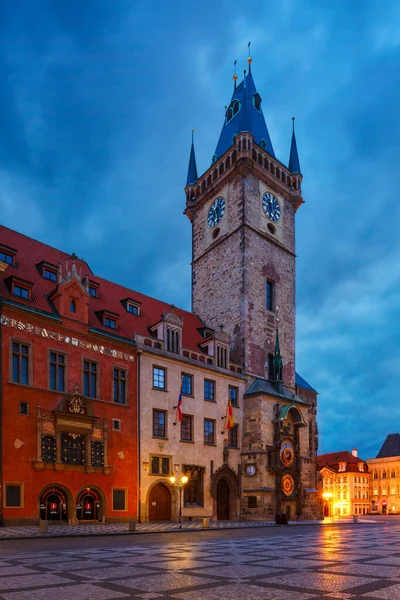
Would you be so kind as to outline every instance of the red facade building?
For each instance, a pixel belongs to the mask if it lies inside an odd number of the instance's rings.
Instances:
[[[39,518],[57,521],[95,521],[118,522],[136,517],[138,510],[137,472],[138,462],[137,401],[137,364],[134,340],[134,321],[140,311],[140,303],[126,289],[94,276],[86,262],[0,226],[1,366],[1,511],[3,525],[38,523]]]

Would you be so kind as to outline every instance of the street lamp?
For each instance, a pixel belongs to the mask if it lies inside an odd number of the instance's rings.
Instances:
[[[173,486],[179,490],[179,528],[182,529],[182,491],[188,481],[188,477],[186,475],[182,475],[178,482],[174,476],[169,477],[170,481],[170,482],[172,486]]]

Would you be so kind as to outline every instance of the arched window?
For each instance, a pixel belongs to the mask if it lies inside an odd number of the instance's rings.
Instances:
[[[378,474],[375,470],[373,477],[374,479],[378,479]]]
[[[393,469],[391,473],[391,478],[395,478],[396,476],[395,472]]]
[[[386,472],[384,471],[382,475],[382,478],[385,479],[386,479]]]
[[[76,313],[76,302],[73,300],[71,300],[70,303],[70,312],[72,313]]]
[[[261,112],[261,98],[258,93],[253,96],[253,103],[254,107],[257,111]]]
[[[226,122],[229,123],[235,115],[239,112],[240,108],[240,104],[239,101],[235,100],[233,101],[232,101],[226,113]]]

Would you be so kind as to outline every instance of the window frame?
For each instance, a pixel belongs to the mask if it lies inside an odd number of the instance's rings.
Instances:
[[[276,302],[276,282],[267,276],[265,284],[265,290],[266,298],[265,302],[266,310],[270,312],[275,312]],[[270,288],[270,293],[269,291]]]
[[[163,409],[153,408],[152,411],[152,437],[158,439],[167,439],[167,411]],[[159,413],[158,414],[162,413],[164,416],[164,435],[159,435],[155,434],[155,423],[154,419],[155,413]],[[159,421],[158,423],[158,428],[159,426]]]
[[[48,352],[48,389],[51,391],[66,393],[68,393],[68,378],[67,374],[68,356],[67,354],[58,350],[49,347]],[[57,385],[58,381],[58,366],[59,368],[58,360],[55,364],[51,359],[51,354],[55,354],[57,358],[59,356],[64,356],[64,364],[62,365],[64,369],[63,386],[62,390],[58,389]],[[51,367],[52,363],[56,365],[56,388],[53,389],[51,386]]]
[[[31,300],[31,288],[18,282],[12,282],[12,294],[19,298],[26,300]],[[21,293],[16,293],[16,289],[26,292],[26,296]]]
[[[230,397],[232,407],[236,407],[235,408],[239,407],[239,401],[238,403],[239,397],[239,388],[240,387],[229,384],[228,387],[229,399]],[[236,391],[236,398],[235,402],[237,403],[233,403],[231,395],[231,391],[234,390]]]
[[[157,365],[152,364],[152,389],[162,391],[167,391],[167,369],[168,368]],[[162,371],[163,371],[164,375],[163,376],[163,387],[155,385],[155,370]]]
[[[237,423],[235,423],[235,425],[231,428],[228,431],[228,447],[234,449],[238,449],[239,447],[239,428]],[[231,441],[232,431],[235,430],[236,432],[236,445],[232,445]]]
[[[30,416],[30,403],[26,401],[20,401],[19,404],[19,415],[24,416]],[[26,406],[26,412],[22,412],[22,405]]]
[[[216,446],[216,423],[215,419],[205,418],[204,417],[203,426],[203,442],[205,445],[212,446]],[[214,424],[213,425],[213,440],[212,442],[208,441],[206,441],[206,422]]]
[[[82,384],[83,396],[92,400],[96,400],[100,398],[100,363],[101,362],[83,357],[81,359],[82,380]],[[96,365],[96,396],[85,395],[85,362],[92,363]],[[89,383],[89,392],[90,390],[90,381]],[[89,375],[91,372],[89,369]]]
[[[180,432],[180,441],[186,443],[194,443],[194,419],[193,415],[185,414],[183,414],[182,417]],[[185,419],[189,419],[190,425],[190,439],[183,438],[182,436],[183,424]]]
[[[13,254],[10,252],[5,251],[2,247],[1,249],[0,247],[0,261],[6,264],[11,266],[15,264],[14,257],[15,259],[15,254]],[[11,262],[8,261],[7,258],[11,259]],[[1,256],[2,255],[4,255],[4,261],[3,258]]]
[[[43,265],[42,270],[42,277],[45,279],[53,282],[57,282],[57,271],[55,268],[51,268]],[[51,276],[46,276],[49,275]]]
[[[112,378],[111,384],[112,388],[111,391],[111,395],[113,403],[119,405],[124,406],[128,405],[128,384],[129,378],[127,369],[124,368],[118,365],[112,365]],[[125,385],[124,386],[124,402],[121,402],[115,399],[115,371],[123,372],[125,375],[125,379],[121,380],[118,376],[118,392],[121,381],[124,381]]]
[[[122,428],[121,419],[116,418],[112,418],[112,430],[115,431],[121,432]],[[117,428],[113,426],[117,423],[119,424]]]
[[[204,507],[204,481],[205,469],[201,468],[195,478],[193,476],[189,477],[189,480],[184,489],[183,494],[183,506],[186,508],[199,508]],[[186,499],[189,492],[190,487],[195,481],[199,489],[196,489],[196,502],[190,502]],[[186,465],[183,465],[183,472],[185,472]]]
[[[9,359],[9,381],[14,384],[26,386],[32,386],[33,376],[32,366],[33,358],[33,346],[31,342],[27,342],[18,338],[10,338]],[[28,361],[27,373],[28,375],[27,380],[28,378],[27,384],[20,381],[14,381],[14,362],[13,358],[14,354],[13,345],[14,343],[26,346],[28,349],[27,357]],[[21,371],[21,362],[19,359],[19,374]],[[21,356],[21,353],[18,354]]]
[[[135,316],[140,316],[141,314],[141,304],[130,300],[126,300],[126,311],[130,314],[134,315]],[[137,310],[130,310],[130,308],[135,309]]]
[[[216,384],[215,380],[211,380],[206,378],[204,378],[204,382],[203,386],[204,390],[204,400],[207,401],[212,402],[216,402]],[[212,394],[212,398],[207,398],[206,395],[206,383],[211,384],[212,384],[212,388],[213,392]]]
[[[193,387],[194,379],[193,375],[185,372],[181,372],[181,381],[182,395],[189,397],[194,397],[193,391]],[[185,377],[190,379],[190,393],[185,392],[184,389],[183,381]]]
[[[148,473],[150,476],[154,476],[158,477],[162,476],[164,477],[168,477],[171,475],[172,471],[172,456],[168,455],[154,454],[150,454],[149,457],[149,462]],[[159,460],[159,468],[161,465],[161,473],[160,470],[157,473],[153,472],[152,468],[153,458],[158,458]],[[168,473],[163,473],[162,470],[163,459],[168,461]],[[161,463],[160,461],[161,458]]]
[[[111,497],[112,511],[115,512],[127,512],[128,510],[128,487],[114,486],[112,488],[112,499]],[[124,507],[123,509],[117,508],[114,507],[114,492],[117,491],[124,491]]]
[[[107,316],[109,315],[104,315],[103,325],[114,331],[118,330],[117,329],[117,320],[113,317]],[[113,323],[113,325],[110,324]]]
[[[24,482],[5,481],[3,484],[3,506],[4,508],[8,508],[17,509],[24,508]],[[19,506],[11,506],[7,504],[7,486],[18,486],[20,489],[20,502]]]

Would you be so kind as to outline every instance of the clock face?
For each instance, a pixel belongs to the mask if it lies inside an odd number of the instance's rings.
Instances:
[[[289,467],[293,464],[295,456],[295,448],[293,443],[288,439],[281,441],[280,448],[280,459],[283,465]]]
[[[248,465],[246,468],[246,475],[250,476],[254,476],[256,473],[256,467],[253,465]]]
[[[226,205],[224,197],[218,197],[211,205],[208,213],[207,220],[208,226],[211,228],[216,226],[221,220],[225,212]]]
[[[262,198],[262,204],[263,210],[266,216],[270,221],[274,222],[278,222],[280,219],[281,212],[279,203],[273,194],[269,192],[265,192]]]
[[[293,494],[295,487],[295,483],[293,477],[289,474],[287,474],[283,476],[282,481],[282,491],[285,496],[290,496]]]

